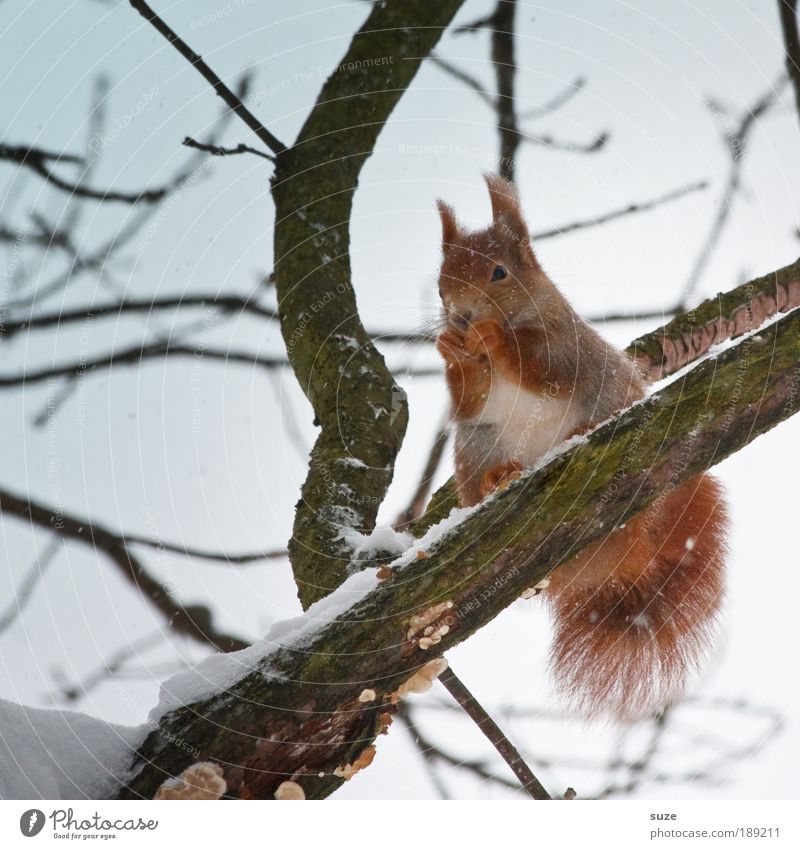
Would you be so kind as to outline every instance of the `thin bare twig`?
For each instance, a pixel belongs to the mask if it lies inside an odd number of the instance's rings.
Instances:
[[[521,110],[518,116],[520,120],[528,120],[549,115],[561,108],[578,94],[582,92],[588,82],[584,76],[580,75],[571,82],[566,85],[565,88],[543,104],[526,110]]]
[[[182,142],[183,146],[196,149],[210,153],[215,156],[225,156],[249,153],[268,160],[274,163],[274,156],[258,150],[240,142],[236,147],[225,147],[212,144],[204,143],[199,142],[187,135]]]
[[[549,134],[536,134],[518,130],[519,138],[523,141],[536,145],[562,151],[577,153],[593,153],[601,149],[608,142],[608,133],[601,133],[589,142],[577,142],[559,139]],[[449,61],[437,56],[432,56],[431,61],[438,67],[469,87],[488,105],[497,112],[501,98],[495,98],[480,82],[477,78],[471,75]]]
[[[731,213],[733,202],[741,187],[741,173],[746,147],[746,140],[756,123],[777,101],[789,78],[784,74],[746,110],[735,131],[724,133],[731,159],[728,175],[715,215],[685,284],[679,304],[679,309],[685,309],[695,290],[720,240]],[[716,113],[717,108],[709,101],[709,108]]]
[[[47,164],[53,155],[43,153],[37,149],[24,146],[15,146],[0,144],[0,158],[30,169],[56,188],[67,193],[72,197],[109,202],[121,202],[129,204],[144,203],[154,203],[163,199],[169,190],[168,186],[137,192],[124,192],[101,189],[91,189],[81,183],[66,180],[55,174]],[[70,161],[65,157],[61,157],[62,161]]]
[[[470,88],[488,105],[494,109],[496,105],[495,97],[482,85],[478,79],[449,61],[433,54],[430,58],[431,62],[454,78],[465,84]]]
[[[111,258],[133,239],[161,208],[160,202],[135,208],[132,217],[116,232],[99,246],[86,254],[80,254],[76,247],[70,251],[71,259],[69,268],[44,284],[38,285],[32,295],[9,300],[5,307],[12,310],[30,307],[60,291],[86,271],[99,270],[101,275],[107,273],[106,268]],[[191,154],[184,167],[165,184],[167,191],[162,201],[168,196],[179,194],[204,177],[210,168],[210,164],[201,153]],[[214,144],[224,130],[233,113],[227,109],[218,118],[210,141]],[[237,97],[244,98],[249,88],[250,76],[244,73],[237,85]]]
[[[144,0],[129,0],[132,7],[166,39],[210,84],[216,93],[226,104],[261,140],[275,155],[284,152],[286,148],[247,108],[239,97],[234,94],[200,56],[158,16]]]
[[[665,204],[684,197],[690,194],[705,190],[709,183],[705,180],[700,180],[689,184],[680,188],[648,200],[631,203],[621,208],[604,213],[592,218],[571,222],[557,227],[532,234],[532,240],[541,241],[560,236],[573,232],[602,225],[626,216],[646,212]]]
[[[67,310],[54,310],[19,319],[7,320],[0,329],[1,336],[10,337],[20,332],[57,326],[62,326],[108,316],[118,316],[131,313],[142,313],[149,314],[157,310],[184,308],[214,308],[227,313],[236,311],[247,312],[268,320],[278,320],[277,312],[270,308],[261,306],[251,296],[241,295],[175,295],[173,296],[157,296],[142,298],[127,298],[121,301],[95,306],[78,307]]]
[[[71,527],[86,529],[89,534],[95,533],[104,539],[113,539],[116,545],[138,545],[195,558],[241,565],[267,559],[277,559],[286,555],[285,550],[261,551],[236,553],[218,552],[182,544],[167,542],[147,535],[113,531],[88,519],[70,515],[67,519]],[[7,490],[0,488],[0,505],[3,511],[22,517],[28,517],[29,509],[33,509],[37,516],[57,516],[57,511],[45,505],[35,503],[21,496],[15,495]],[[84,529],[79,532],[83,535]]]
[[[102,368],[123,365],[137,365],[149,359],[162,359],[178,357],[204,359],[243,364],[269,369],[286,367],[289,362],[283,357],[267,357],[245,351],[220,349],[164,340],[150,343],[138,343],[126,348],[98,356],[20,373],[0,376],[0,388],[28,385],[47,381],[53,378],[67,376],[80,377],[96,372]]]
[[[0,389],[42,383],[58,377],[81,378],[98,372],[105,367],[138,365],[150,359],[186,358],[217,361],[227,364],[239,364],[268,370],[286,368],[289,364],[288,360],[279,356],[265,356],[246,351],[195,345],[167,339],[148,343],[138,343],[126,348],[101,355],[14,374],[0,375]],[[408,376],[421,377],[437,376],[442,372],[439,367],[421,367],[399,366],[395,372]]]
[[[155,646],[164,642],[164,634],[159,630],[147,635],[116,650],[94,670],[89,673],[82,679],[73,683],[69,683],[64,675],[53,673],[59,689],[60,702],[75,703],[86,696],[101,684],[117,675],[125,662],[132,657],[137,656]]]
[[[248,643],[215,627],[211,610],[205,605],[184,606],[173,597],[168,587],[148,573],[143,564],[129,549],[129,540],[97,523],[74,516],[3,489],[0,492],[0,513],[13,516],[34,526],[46,528],[59,534],[62,539],[70,539],[91,547],[96,551],[102,551],[117,568],[121,575],[140,591],[141,596],[164,616],[173,630],[222,651],[232,651],[246,647]],[[145,542],[144,537],[133,541],[167,549],[162,543]],[[172,550],[181,550],[175,545]]]
[[[428,766],[429,774],[436,785],[444,787],[443,783],[435,770],[435,764],[439,762],[445,765],[471,773],[481,781],[494,783],[505,789],[517,792],[522,791],[519,783],[495,774],[483,761],[477,758],[462,759],[445,750],[425,736],[409,705],[403,704],[398,713],[398,717],[406,726],[414,741],[416,747]],[[447,793],[446,789],[439,790],[440,795]],[[449,794],[442,797],[449,798]]]
[[[115,317],[123,314],[138,313],[149,314],[158,310],[207,308],[220,310],[225,313],[245,312],[270,321],[278,321],[278,315],[275,309],[259,304],[253,295],[212,295],[192,294],[129,298],[105,304],[77,307],[64,310],[52,310],[20,318],[7,319],[0,327],[0,342],[4,336],[9,338],[21,332],[62,326],[107,317]],[[389,332],[374,330],[369,333],[377,341],[391,343],[408,343],[433,342],[434,336],[425,333]]]
[[[408,505],[397,517],[394,524],[395,528],[400,529],[417,520],[424,512],[434,477],[441,463],[449,438],[450,431],[447,418],[439,427],[436,433],[427,458],[422,474]]]
[[[484,734],[511,769],[529,796],[535,800],[548,800],[552,798],[527,765],[517,749],[507,738],[499,727],[449,666],[440,675],[438,679]]]
[[[42,579],[46,570],[51,564],[62,547],[62,540],[55,538],[49,541],[41,554],[37,554],[34,564],[15,590],[13,599],[6,610],[0,617],[0,633],[8,629],[21,614],[28,603],[36,586]]]
[[[436,763],[439,758],[439,752],[437,747],[430,746],[423,738],[413,719],[411,711],[407,704],[400,704],[398,708],[398,716],[404,724],[416,749],[420,754],[426,767],[429,776],[439,797],[444,800],[448,800],[452,798],[445,784],[436,769]]]

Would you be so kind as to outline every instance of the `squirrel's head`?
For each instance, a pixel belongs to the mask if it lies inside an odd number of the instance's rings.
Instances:
[[[446,320],[455,327],[463,329],[472,321],[486,317],[494,317],[510,323],[523,322],[537,312],[536,302],[538,290],[549,283],[533,252],[527,226],[522,215],[518,193],[513,184],[498,176],[486,174],[485,179],[489,190],[493,219],[489,228],[467,233],[460,228],[453,209],[441,200],[437,202],[443,229],[443,259],[439,280],[439,290]]]

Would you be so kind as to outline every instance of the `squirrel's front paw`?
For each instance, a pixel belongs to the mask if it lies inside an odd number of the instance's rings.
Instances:
[[[522,468],[521,464],[515,460],[510,460],[493,467],[486,471],[483,476],[480,489],[481,498],[496,490],[502,490],[511,482],[517,479],[521,476]]]
[[[463,334],[451,328],[447,328],[438,337],[436,343],[437,350],[446,361],[451,362],[455,362],[473,356],[465,349],[465,338]]]
[[[501,345],[503,341],[503,330],[495,319],[479,319],[469,326],[464,341],[464,347],[469,353],[476,356],[485,355],[491,356]]]

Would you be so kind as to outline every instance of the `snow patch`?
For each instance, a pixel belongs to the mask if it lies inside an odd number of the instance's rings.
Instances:
[[[390,526],[378,524],[370,534],[366,535],[352,528],[343,528],[340,535],[352,550],[354,555],[354,559],[373,559],[376,555],[389,553],[399,555],[407,551],[414,541],[413,535],[405,532],[397,532]]]
[[[266,676],[270,676],[268,656],[281,648],[299,649],[303,647],[323,628],[361,600],[378,585],[377,568],[370,568],[351,575],[332,593],[310,606],[305,614],[275,623],[264,637],[241,651],[213,655],[203,660],[194,668],[171,677],[161,684],[158,704],[150,711],[149,722],[156,723],[167,712],[227,691],[248,674],[257,671]]]
[[[127,779],[136,748],[142,743],[150,730],[150,726],[124,726],[116,725],[76,712],[34,708],[0,700],[0,799],[101,799],[110,797]]]

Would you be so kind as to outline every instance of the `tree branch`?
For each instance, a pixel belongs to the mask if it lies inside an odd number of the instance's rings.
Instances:
[[[585,88],[587,81],[585,77],[581,75],[566,85],[564,89],[542,105],[534,107],[520,112],[519,118],[523,120],[528,120],[551,114],[561,108],[578,94]]]
[[[170,589],[148,573],[144,566],[129,550],[131,540],[106,528],[100,524],[67,514],[4,489],[0,489],[0,515],[13,515],[29,524],[56,532],[63,538],[80,542],[106,554],[124,578],[137,588],[144,600],[163,615],[171,629],[224,652],[243,649],[249,644],[239,638],[220,631],[213,624],[211,610],[203,605],[183,606],[173,598]],[[134,542],[159,547],[144,537],[134,537]],[[181,551],[179,546],[162,546],[166,550]]]
[[[166,193],[157,203],[135,208],[129,220],[107,240],[86,254],[80,254],[69,240],[64,247],[71,256],[70,266],[67,270],[46,283],[37,282],[35,290],[31,296],[14,298],[6,303],[7,309],[30,308],[37,302],[41,302],[77,279],[82,272],[98,269],[102,276],[111,257],[132,240],[156,213],[163,214],[160,203],[168,197],[178,198],[210,170],[210,163],[201,154],[192,154],[186,163],[165,185]],[[233,113],[226,109],[218,118],[210,140],[213,144],[223,131]],[[243,74],[237,86],[237,96],[245,98],[249,85],[249,74]]]
[[[515,94],[516,62],[514,55],[516,0],[498,0],[491,25],[491,58],[495,72],[497,92],[497,126],[499,137],[499,172],[505,179],[513,180],[515,176],[516,158],[517,150],[520,143],[520,135],[517,122]]]
[[[7,320],[0,327],[0,341],[3,336],[10,337],[22,331],[62,326],[108,316],[116,317],[123,314],[136,313],[150,314],[156,310],[186,308],[213,308],[228,313],[237,311],[250,313],[266,320],[277,320],[277,313],[270,308],[262,306],[251,297],[243,295],[177,295],[173,296],[158,296],[143,298],[126,298],[121,301],[93,306],[78,307],[65,310],[53,310],[32,315],[22,319]]]
[[[0,343],[4,337],[9,338],[21,332],[68,325],[106,317],[117,317],[123,314],[151,313],[159,310],[208,308],[220,310],[224,313],[245,312],[267,321],[279,321],[277,310],[258,303],[254,295],[190,295],[183,294],[138,298],[126,298],[120,301],[60,310],[45,311],[21,318],[14,318],[0,323]],[[422,333],[369,330],[370,337],[381,342],[411,344],[434,341],[434,336]]]
[[[79,182],[67,181],[53,173],[47,165],[47,160],[53,158],[53,154],[44,153],[36,148],[0,144],[0,159],[7,160],[32,170],[53,186],[75,197],[110,202],[121,202],[129,204],[144,203],[154,203],[163,199],[170,190],[169,186],[137,192],[123,192],[100,189],[91,189]],[[82,161],[75,157],[65,155],[60,157],[60,161]]]
[[[524,791],[534,800],[551,800],[550,795],[532,772],[517,749],[508,739],[499,727],[452,670],[448,667],[439,675],[439,680],[461,707],[479,727],[505,761],[519,781]]]
[[[694,475],[706,471],[800,409],[800,310],[796,309],[685,373],[661,390],[571,445],[544,467],[526,475],[468,512],[458,524],[424,539],[392,565],[392,577],[381,582],[332,621],[326,621],[277,649],[266,645],[260,661],[248,656],[253,669],[228,689],[166,713],[135,757],[134,776],[119,796],[151,798],[166,775],[178,775],[193,757],[168,741],[190,738],[202,759],[222,762],[230,796],[271,799],[277,785],[288,776],[302,784],[307,797],[325,797],[341,783],[342,765],[353,764],[389,720],[397,687],[420,668],[475,632],[562,563]],[[412,617],[421,614],[442,626],[439,642],[421,649]],[[352,589],[344,585],[325,605],[353,600]],[[363,700],[365,686],[375,691],[375,699]]]
[[[138,344],[92,358],[88,358],[18,374],[0,375],[0,388],[22,386],[44,382],[57,377],[80,377],[97,371],[102,368],[123,365],[138,365],[149,359],[164,359],[168,357],[179,357],[201,360],[205,359],[221,361],[225,363],[239,363],[266,369],[283,368],[288,365],[287,359],[279,357],[266,357],[244,351],[234,351],[193,345],[168,340],[150,343]]]
[[[192,138],[187,136],[183,140],[182,144],[187,147],[196,149],[210,153],[215,156],[228,156],[249,153],[274,162],[274,157],[270,155],[242,143],[240,143],[234,148],[199,142]]]
[[[449,421],[445,421],[439,426],[430,449],[421,477],[408,505],[395,520],[394,526],[400,529],[416,521],[424,513],[433,480],[443,457],[450,435]]]
[[[353,196],[363,165],[370,156],[383,125],[463,1],[388,0],[374,6],[362,27],[354,36],[345,56],[326,82],[293,147],[277,159],[272,192],[276,207],[275,246],[275,277],[282,331],[294,373],[313,407],[321,430],[311,454],[308,476],[302,490],[289,549],[300,599],[305,607],[345,581],[353,551],[346,532],[368,532],[374,527],[377,511],[393,476],[394,461],[408,423],[405,394],[395,382],[359,319],[351,280],[349,223]]]
[[[407,704],[402,704],[398,711],[398,717],[406,726],[415,746],[422,756],[428,768],[429,774],[441,798],[451,798],[441,778],[435,770],[436,763],[440,762],[448,766],[469,772],[481,781],[494,783],[508,790],[519,792],[520,788],[519,783],[497,775],[488,768],[483,761],[476,759],[465,760],[454,756],[426,737]]]
[[[246,107],[240,98],[229,89],[203,59],[158,16],[144,0],[129,0],[131,6],[167,40],[210,84],[216,93],[226,104],[259,138],[275,154],[281,154],[286,148]]]
[[[643,201],[633,202],[616,210],[612,210],[589,219],[579,220],[550,229],[534,233],[531,238],[535,242],[565,235],[572,232],[598,226],[631,215],[649,211],[660,206],[694,193],[705,190],[708,186],[708,181],[700,180],[653,198]]]
[[[42,579],[45,572],[61,549],[61,541],[55,538],[50,540],[41,554],[37,553],[34,563],[28,573],[14,590],[14,597],[7,609],[0,617],[0,634],[12,625],[15,620],[19,617],[29,601],[37,585]]]
[[[685,283],[680,302],[681,309],[686,308],[720,240],[731,213],[733,202],[741,187],[741,174],[748,137],[757,122],[777,101],[787,82],[787,76],[783,75],[745,111],[738,125],[734,130],[726,132],[725,136],[731,161],[726,182],[715,215],[712,220],[711,225]],[[709,107],[715,112],[715,106],[709,102]]]

